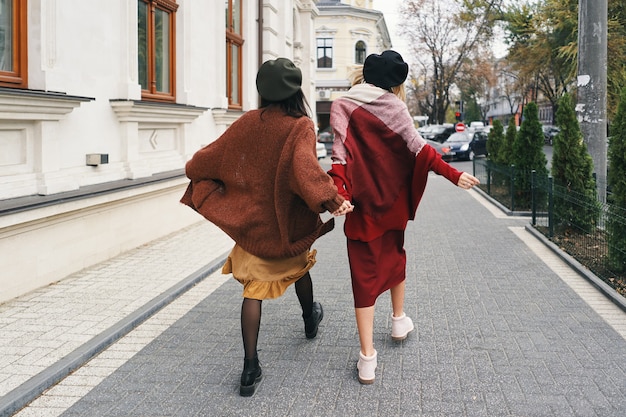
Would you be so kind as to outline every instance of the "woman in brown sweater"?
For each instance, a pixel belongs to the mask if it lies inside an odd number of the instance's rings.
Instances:
[[[313,241],[334,228],[334,218],[322,223],[319,213],[328,211],[338,216],[352,211],[352,205],[339,195],[333,182],[317,161],[315,146],[316,138],[313,122],[308,116],[306,99],[301,89],[301,71],[287,58],[279,58],[264,63],[257,73],[257,89],[262,99],[260,109],[248,111],[235,122],[215,141],[197,152],[186,165],[186,173],[191,182],[181,201],[195,210],[226,232],[236,243],[223,268],[222,273],[232,273],[234,278],[243,284],[243,300],[241,312],[241,323],[245,357],[240,387],[240,396],[252,396],[262,375],[257,353],[257,341],[260,324],[262,300],[280,297],[290,285],[295,283],[296,294],[302,307],[306,338],[315,339],[323,313],[321,304],[313,301],[313,289],[309,271],[315,262],[316,250],[310,250]]]

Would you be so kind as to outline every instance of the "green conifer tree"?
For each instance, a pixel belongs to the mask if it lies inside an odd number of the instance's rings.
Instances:
[[[489,159],[495,163],[502,164],[506,164],[506,160],[502,156],[502,149],[504,145],[504,129],[502,123],[496,119],[493,124],[488,136],[487,146],[487,150]]]
[[[593,176],[593,162],[584,142],[572,100],[570,95],[566,93],[560,98],[556,118],[556,122],[561,131],[553,139],[552,174],[555,186],[554,197],[554,217],[558,225],[588,233],[595,228],[600,211],[597,199],[595,182]]]
[[[502,158],[503,163],[509,166],[514,163],[513,158],[513,144],[518,133],[515,118],[511,117],[508,124],[505,136],[505,140],[501,150]]]
[[[535,102],[530,102],[525,107],[523,113],[523,121],[513,143],[511,158],[515,166],[515,171],[516,207],[522,209],[530,209],[531,201],[531,174],[534,169],[538,178],[542,178],[547,177],[548,171],[546,166],[547,162],[545,154],[543,150],[544,140],[542,128],[538,118],[538,108]]]
[[[626,272],[626,86],[622,90],[617,112],[611,130],[608,151],[608,185],[611,191],[609,200],[610,206],[608,221],[608,241],[609,263],[615,272]]]

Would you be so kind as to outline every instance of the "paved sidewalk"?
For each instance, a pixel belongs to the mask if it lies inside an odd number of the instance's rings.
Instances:
[[[217,228],[199,217],[199,223],[180,232],[123,254],[115,258],[74,274],[62,281],[0,305],[0,415],[8,408],[20,403],[19,399],[46,388],[117,339],[171,300],[175,296],[218,267],[210,262],[224,257],[232,246],[232,240]]]
[[[405,342],[390,341],[390,301],[385,293],[378,302],[375,323],[375,344],[380,356],[375,384],[366,387],[357,382],[355,366],[359,351],[341,218],[335,231],[317,241],[318,263],[312,271],[316,298],[324,305],[325,315],[317,339],[306,340],[295,294],[291,288],[284,297],[264,303],[259,350],[265,378],[253,398],[238,397],[238,382],[243,360],[239,322],[241,285],[217,272],[209,275],[128,334],[31,403],[16,416],[255,416],[626,416],[626,315],[525,229],[529,219],[502,216],[473,191],[458,190],[441,177],[432,175],[415,222],[407,229],[407,290],[405,310],[417,327]],[[5,399],[32,375],[45,371],[65,353],[106,329],[181,280],[198,274],[209,260],[219,259],[233,243],[209,225],[204,223],[84,272],[87,277],[100,274],[100,280],[88,285],[85,276],[77,276],[0,308],[0,399]],[[50,305],[47,300],[110,283],[113,276],[117,285],[99,295],[115,294],[117,302],[89,309],[92,299],[76,294],[59,303],[66,309],[55,315],[35,311],[36,306]],[[41,342],[44,335],[72,338],[73,348],[63,351],[53,343]],[[129,290],[134,280],[126,277],[121,285],[118,276],[136,275],[155,262],[143,283]],[[190,251],[189,246],[217,248],[210,253]],[[171,282],[151,283],[166,275]],[[16,333],[5,339],[7,328]],[[21,345],[31,349],[25,357]],[[36,336],[30,339],[20,330]]]

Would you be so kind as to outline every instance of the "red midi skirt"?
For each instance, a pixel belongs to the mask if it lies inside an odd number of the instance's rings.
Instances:
[[[366,242],[348,239],[347,248],[351,273],[351,277],[355,308],[361,308],[373,306],[378,296],[389,289],[403,282],[406,276],[406,253],[404,249],[404,230],[392,230],[387,232],[380,237],[372,241]]]

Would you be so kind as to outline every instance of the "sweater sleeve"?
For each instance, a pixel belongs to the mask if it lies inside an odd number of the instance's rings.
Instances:
[[[417,155],[415,160],[415,164],[412,181],[411,214],[410,219],[413,220],[415,216],[415,213],[423,195],[427,182],[429,171],[433,171],[438,174],[443,176],[456,185],[462,173],[441,159],[441,155],[431,146],[426,144]]]
[[[443,160],[440,154],[433,148],[429,145],[425,145],[429,148],[428,152],[423,152],[424,148],[417,156],[418,160],[420,159],[420,154],[425,154],[421,156],[428,159],[429,170],[434,172],[439,175],[443,176],[456,186],[462,173],[462,172],[457,170],[451,165]]]
[[[331,177],[322,169],[315,152],[315,145],[316,139],[312,127],[307,130],[295,140],[295,146],[293,156],[292,167],[298,195],[302,198],[310,209],[319,213],[327,211],[333,212],[339,208],[345,199],[339,195]]]
[[[197,211],[208,196],[214,192],[224,189],[218,174],[218,169],[220,162],[221,155],[219,151],[219,142],[216,141],[197,151],[190,160],[186,163],[185,172],[190,182],[180,202],[188,206]]]
[[[346,165],[338,163],[333,163],[328,173],[332,178],[334,183],[337,188],[339,194],[345,199],[350,201],[352,199],[351,194],[351,188],[350,183],[347,178],[346,171]]]
[[[192,182],[196,182],[206,180],[215,180],[219,183],[224,180],[224,170],[227,166],[225,162],[231,153],[228,148],[232,149],[232,142],[238,143],[241,132],[249,131],[251,125],[255,123],[255,116],[252,112],[248,112],[232,123],[230,127],[211,143],[198,150],[186,164],[185,171],[186,175]]]

